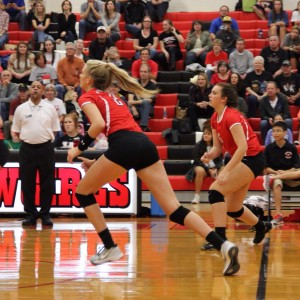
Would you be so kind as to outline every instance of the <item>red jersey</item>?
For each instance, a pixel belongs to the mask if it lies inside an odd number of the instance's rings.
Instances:
[[[247,151],[244,156],[254,156],[261,152],[261,147],[256,135],[247,121],[243,115],[237,110],[226,106],[222,114],[219,118],[216,112],[213,115],[211,119],[211,125],[213,129],[215,129],[218,135],[219,139],[225,148],[226,152],[227,150],[232,157],[237,149],[237,146],[233,138],[230,130],[233,126],[237,124],[241,124],[245,135],[248,147]]]
[[[81,108],[86,104],[91,103],[95,104],[99,110],[104,120],[106,125],[103,133],[107,136],[115,132],[120,130],[124,130],[142,132],[141,128],[138,125],[133,118],[125,102],[119,98],[113,95],[103,91],[96,89],[91,89],[80,97],[78,101]]]
[[[205,65],[210,64],[213,66],[216,66],[218,61],[223,60],[227,62],[228,62],[228,54],[224,51],[220,51],[219,57],[218,55],[217,57],[213,51],[211,51],[207,53],[205,61]]]

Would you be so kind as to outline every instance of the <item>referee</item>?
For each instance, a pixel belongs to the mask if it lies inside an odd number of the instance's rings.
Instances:
[[[44,226],[52,226],[53,224],[50,218],[50,210],[55,184],[54,178],[55,162],[54,148],[52,143],[56,134],[60,129],[60,125],[57,113],[54,107],[41,99],[44,91],[41,83],[35,80],[31,85],[29,92],[31,98],[26,102],[17,107],[13,118],[12,131],[15,132],[22,142],[20,149],[19,156],[21,187],[23,194],[24,211],[28,214],[26,218],[22,223],[22,226],[35,226],[39,217],[40,217]],[[36,183],[37,173],[39,174],[40,194],[40,211],[38,212],[36,205]]]

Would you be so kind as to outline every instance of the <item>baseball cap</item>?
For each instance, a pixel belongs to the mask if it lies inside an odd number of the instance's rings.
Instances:
[[[100,26],[97,28],[97,32],[100,32],[98,31],[102,30],[106,32],[106,28],[104,26]]]
[[[282,62],[282,66],[290,66],[291,65],[289,60],[285,60]]]
[[[231,17],[227,16],[224,16],[222,20],[224,22],[232,22],[232,21]]]
[[[20,84],[19,85],[18,90],[22,92],[24,92],[28,90],[28,86],[26,84],[22,83]]]

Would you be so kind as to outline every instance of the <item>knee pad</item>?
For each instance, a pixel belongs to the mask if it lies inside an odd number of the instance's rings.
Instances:
[[[97,202],[94,195],[92,194],[87,195],[83,195],[81,194],[75,193],[75,195],[81,207],[84,208],[91,205],[96,204]]]
[[[189,209],[182,207],[184,206],[179,206],[170,216],[169,219],[172,221],[181,225],[184,225],[184,220],[189,213],[190,211]]]
[[[234,218],[238,218],[242,216],[244,212],[244,207],[242,207],[239,211],[233,212],[227,212],[227,215],[230,217]]]
[[[211,205],[216,203],[225,202],[224,197],[221,193],[215,190],[209,190],[208,193],[208,198],[209,202]]]

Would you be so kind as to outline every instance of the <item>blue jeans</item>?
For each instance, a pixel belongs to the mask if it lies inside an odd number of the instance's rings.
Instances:
[[[0,38],[0,49],[3,49],[5,43],[7,43],[8,39],[8,34],[7,33],[3,34]]]
[[[204,65],[205,60],[207,52],[207,51],[202,52],[200,55],[200,56],[197,57],[196,53],[192,51],[188,51],[186,54],[186,58],[185,63],[186,66],[191,64],[194,63],[200,63],[203,67]]]
[[[132,24],[125,24],[125,28],[127,32],[128,31],[129,33],[134,35],[138,33],[140,30],[139,28]]]
[[[57,84],[55,87],[57,92],[57,96],[59,99],[64,100],[64,95],[65,95],[67,91],[66,87],[65,87],[61,84]],[[79,86],[75,88],[76,93],[77,92],[79,98],[81,95],[81,90],[80,86]]]
[[[51,35],[47,34],[43,31],[39,30],[35,30],[33,34],[33,39],[39,43],[42,43],[46,41],[44,40],[49,40],[54,41],[54,39]]]
[[[96,23],[91,23],[85,20],[80,20],[79,23],[79,39],[80,39],[84,40],[86,32],[96,32],[98,26],[102,26],[103,24],[102,22],[98,20]]]
[[[140,115],[140,126],[144,126],[147,127],[148,125],[149,116],[151,112],[152,108],[152,104],[148,101],[146,100],[142,100],[142,104],[138,105],[135,105],[135,106],[138,111]]]
[[[247,102],[248,110],[248,115],[247,113],[248,118],[253,118],[257,117],[257,113],[258,101],[257,97],[253,95],[249,94],[247,98]]]
[[[26,29],[27,22],[26,21],[26,11],[24,10],[19,11],[16,15],[10,15],[10,20],[8,21],[13,22],[17,22],[19,23],[19,27],[21,31],[25,31]]]
[[[146,4],[146,9],[147,7],[148,14],[152,21],[157,22],[162,22],[167,11],[169,7],[169,3],[167,2],[162,2],[161,4],[155,5],[148,1]]]

